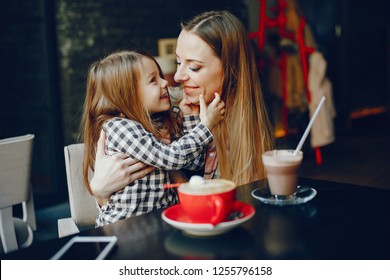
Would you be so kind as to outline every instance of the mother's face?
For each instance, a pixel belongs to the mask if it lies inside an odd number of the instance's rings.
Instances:
[[[178,66],[174,78],[176,82],[183,84],[184,91],[189,101],[194,104],[199,104],[199,95],[203,92],[206,103],[210,103],[214,97],[214,93],[217,92],[221,94],[223,73],[222,72],[222,64],[220,59],[216,57],[211,48],[199,37],[193,33],[182,30],[178,38],[176,52]]]

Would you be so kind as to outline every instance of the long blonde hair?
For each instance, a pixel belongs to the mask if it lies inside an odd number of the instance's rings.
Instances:
[[[176,135],[179,130],[176,120],[172,116],[170,110],[156,114],[152,118],[143,105],[143,99],[140,90],[140,84],[142,64],[142,58],[147,57],[153,60],[156,64],[159,70],[160,77],[163,78],[161,68],[153,57],[141,51],[121,51],[113,53],[91,65],[88,72],[87,81],[86,93],[83,116],[81,126],[81,136],[85,146],[83,169],[84,180],[90,193],[91,191],[88,178],[88,168],[94,169],[94,163],[96,152],[96,146],[104,122],[114,117],[121,117],[137,121],[149,132],[159,138],[163,137],[158,128],[165,127],[170,135]]]
[[[246,30],[242,23],[233,15],[226,11],[210,11],[197,16],[187,23],[182,23],[182,29],[198,36],[210,46],[214,53],[222,62],[223,79],[221,96],[226,105],[226,119],[213,130],[214,138],[216,143],[219,168],[222,177],[232,180],[238,184],[243,184],[264,178],[265,174],[261,156],[262,152],[271,149],[273,145],[272,129],[265,106],[256,66],[254,52]]]

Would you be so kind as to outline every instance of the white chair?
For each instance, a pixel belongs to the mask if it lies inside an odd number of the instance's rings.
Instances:
[[[32,154],[32,150],[34,135],[28,134],[23,136],[8,138],[0,140],[0,235],[2,248],[0,250],[6,253],[30,246],[33,240],[33,233],[36,229],[36,222],[35,213],[32,190],[30,180]],[[23,219],[13,216],[13,206],[22,205]]]
[[[74,144],[64,147],[66,172],[67,178],[68,190],[70,206],[71,218],[58,219],[58,233],[60,238],[69,235],[79,233],[79,228],[84,227],[84,228],[93,227],[98,214],[98,210],[96,204],[95,199],[88,191],[83,179],[83,162],[84,144]],[[89,175],[93,175],[91,171]]]

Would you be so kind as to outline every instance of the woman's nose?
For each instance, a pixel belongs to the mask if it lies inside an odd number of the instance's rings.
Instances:
[[[174,80],[178,83],[181,83],[187,80],[188,80],[189,76],[180,69],[180,67],[178,67],[174,76]]]

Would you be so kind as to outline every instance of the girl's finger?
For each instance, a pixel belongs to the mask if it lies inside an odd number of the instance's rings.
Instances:
[[[218,103],[217,107],[220,109],[224,108],[225,106],[224,100],[223,102],[222,100]]]
[[[214,95],[215,96],[213,100],[210,104],[212,107],[216,107],[221,100],[219,93],[215,92]]]

